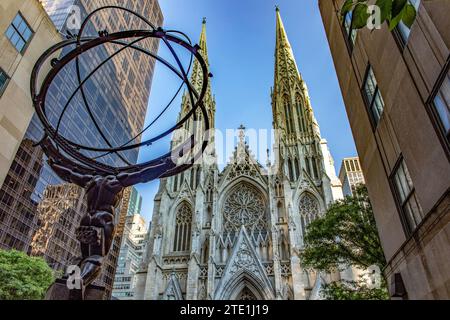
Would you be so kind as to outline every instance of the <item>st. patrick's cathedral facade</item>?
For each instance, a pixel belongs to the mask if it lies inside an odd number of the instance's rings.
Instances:
[[[307,224],[325,213],[327,206],[332,202],[342,197],[341,185],[335,173],[334,164],[325,140],[321,138],[319,127],[313,113],[306,85],[300,74],[278,9],[276,15],[276,40],[274,85],[271,96],[274,128],[279,134],[274,150],[278,164],[268,164],[264,167],[256,161],[245,139],[245,129],[240,127],[238,142],[230,161],[221,172],[216,164],[198,165],[176,176],[162,179],[155,201],[147,251],[140,271],[137,276],[136,299],[242,300],[255,299],[317,299],[322,281],[330,281],[341,275],[325,275],[303,268],[299,255],[303,245],[303,237]],[[214,127],[215,101],[209,85],[204,102],[211,122]],[[201,88],[201,67],[194,61],[191,77],[192,84]],[[206,40],[206,25],[204,20],[199,43],[204,60],[208,63]],[[183,97],[180,117],[189,110],[189,100]],[[201,126],[195,126],[187,124],[185,130],[201,130]],[[268,175],[271,165],[281,168]]]

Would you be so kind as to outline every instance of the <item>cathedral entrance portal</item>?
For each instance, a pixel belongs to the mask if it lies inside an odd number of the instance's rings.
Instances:
[[[218,299],[227,300],[267,300],[271,298],[266,296],[266,292],[268,288],[264,289],[260,280],[255,278],[255,276],[250,274],[246,272],[242,272],[234,278],[229,281],[224,287]]]
[[[223,276],[216,290],[215,299],[220,300],[267,300],[274,299],[274,292],[272,284],[269,279],[260,260],[246,231],[246,227],[242,225],[231,256],[224,270]]]
[[[239,296],[234,300],[257,300],[257,299],[253,293],[253,292],[248,289],[249,288],[244,288],[241,292]]]

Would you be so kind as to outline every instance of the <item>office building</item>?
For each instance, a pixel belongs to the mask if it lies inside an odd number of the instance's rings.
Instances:
[[[450,188],[450,32],[448,16],[450,9],[450,1],[410,0],[417,10],[417,18],[410,29],[401,24],[391,32],[385,22],[379,30],[360,29],[355,31],[350,23],[352,11],[344,17],[339,13],[345,0],[319,0],[319,5],[347,112],[372,205],[387,263],[384,271],[392,297],[407,299],[450,299],[450,197],[449,192]]]

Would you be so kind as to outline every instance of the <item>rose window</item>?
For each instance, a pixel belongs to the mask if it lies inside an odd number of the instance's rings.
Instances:
[[[237,231],[241,226],[245,226],[247,230],[262,229],[265,227],[264,216],[266,210],[262,194],[255,188],[247,184],[243,183],[233,190],[226,200],[224,206],[224,216],[225,230],[230,231]]]

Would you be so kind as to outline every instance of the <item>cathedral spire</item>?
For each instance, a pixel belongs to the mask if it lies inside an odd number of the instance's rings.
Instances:
[[[198,60],[194,58],[192,65],[190,78],[190,82],[198,92],[202,89],[203,79],[202,68]],[[199,48],[199,52],[202,56],[206,64],[209,72],[210,67],[209,63],[207,46],[206,29],[206,18],[203,18],[202,24],[202,28],[198,44]],[[208,81],[207,91],[205,96],[203,102],[208,112],[210,119],[210,123],[211,127],[214,127],[215,103],[211,88],[211,81]],[[191,108],[189,99],[185,91],[183,97],[181,110],[180,117],[187,113]],[[199,109],[199,113],[201,112]]]
[[[304,137],[309,135],[320,134],[318,126],[313,114],[310,104],[308,91],[306,86],[298,69],[291,45],[288,38],[281,16],[279,8],[276,6],[276,38],[274,86],[272,96],[272,102],[275,128],[284,129],[285,134],[288,136]]]
[[[276,42],[277,40],[276,46],[277,54],[283,52],[286,48],[291,49],[291,48],[284,26],[280,13],[280,11],[278,7],[276,7]]]
[[[199,42],[199,45],[201,49],[202,55],[206,62],[209,68],[208,57],[207,49],[206,36],[206,17],[203,17],[202,25],[202,29]]]
[[[320,147],[321,138],[319,128],[313,113],[307,88],[298,69],[291,45],[290,43],[281,17],[279,8],[277,6],[276,11],[276,34],[274,86],[272,92],[272,103],[273,121],[274,129],[278,130],[281,143],[286,147],[279,149],[280,155],[280,159],[284,159],[284,172],[290,181],[297,181],[301,176],[303,168],[311,176],[315,179],[320,179],[320,175],[321,167],[320,162],[322,157]]]
[[[289,64],[295,67],[287,71],[294,72],[296,77],[300,78],[300,76],[294,56],[291,45],[288,38],[280,13],[278,6],[276,8],[276,38],[275,61],[275,86],[280,81],[282,77],[287,76],[286,74],[281,74],[283,69],[281,64]]]
[[[186,134],[194,134],[201,139],[205,129],[203,124],[202,117],[204,116],[202,111],[199,107],[196,114],[196,119],[200,121],[194,121],[194,118],[187,120],[184,126],[184,130],[177,133],[172,137],[173,146],[177,146],[177,144],[183,141],[187,138]],[[202,102],[206,110],[209,121],[210,129],[215,128],[215,100],[212,94],[210,79],[208,82],[206,93]],[[201,91],[203,84],[203,71],[199,62],[195,57],[191,67],[190,82],[195,90],[199,93]],[[208,69],[209,77],[213,76],[209,72],[210,67],[209,64],[206,35],[206,18],[203,18],[202,23],[202,27],[198,43],[199,51],[205,62]],[[180,112],[178,116],[178,120],[187,114],[192,108],[190,99],[186,90],[183,95]],[[214,137],[209,138],[213,141]]]
[[[209,70],[208,52],[207,48],[206,31],[206,19],[204,16],[202,23],[202,29],[199,40],[198,44],[200,48],[200,53],[205,61],[206,64]],[[199,62],[195,59],[194,60],[192,69],[191,80],[197,90],[201,89],[202,81],[202,69]],[[210,89],[210,85],[208,85],[208,94],[211,94]]]

